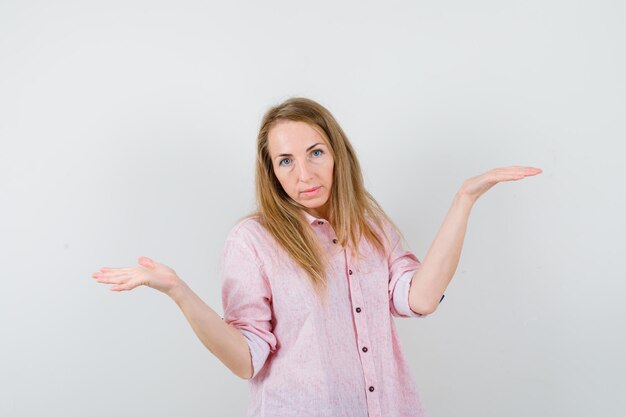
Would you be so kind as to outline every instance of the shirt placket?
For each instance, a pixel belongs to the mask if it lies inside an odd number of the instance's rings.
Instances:
[[[362,366],[366,389],[366,397],[369,417],[382,417],[379,394],[382,387],[379,385],[375,370],[376,369],[370,346],[371,346],[365,311],[367,307],[364,301],[361,288],[355,268],[351,267],[352,258],[344,248],[345,270],[349,285],[353,317],[355,325],[358,350]]]

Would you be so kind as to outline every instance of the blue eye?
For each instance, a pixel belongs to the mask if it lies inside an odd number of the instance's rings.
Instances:
[[[312,151],[312,153],[319,152],[319,154],[317,155],[314,156],[319,156],[324,153],[323,152],[321,149],[316,149]]]
[[[286,159],[282,159],[279,163],[280,166],[284,166],[286,165],[282,163],[285,161],[289,161],[289,158],[284,158]]]

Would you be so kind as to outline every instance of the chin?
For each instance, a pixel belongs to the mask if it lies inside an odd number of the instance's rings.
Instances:
[[[307,200],[301,202],[300,204],[310,209],[318,209],[322,208],[327,204],[328,200],[326,199],[321,202],[317,201]]]
[[[326,206],[327,204],[327,200],[322,203],[314,203],[310,201],[301,202],[300,204],[308,209],[314,210],[318,211],[319,210],[323,210]]]

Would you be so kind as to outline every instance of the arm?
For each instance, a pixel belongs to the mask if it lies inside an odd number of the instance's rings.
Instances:
[[[109,290],[116,291],[128,291],[142,285],[157,289],[172,298],[180,308],[196,334],[203,344],[225,365],[238,376],[244,379],[249,379],[252,375],[252,363],[250,351],[246,340],[239,330],[223,321],[221,317],[195,294],[184,281],[177,276],[175,271],[165,265],[156,262],[146,257],[140,257],[139,262],[140,266],[127,268],[103,268],[92,275],[99,283],[114,284]]]
[[[430,314],[436,309],[442,296],[453,276],[458,265],[471,209],[478,198],[497,183],[503,181],[512,181],[541,173],[541,169],[531,167],[514,166],[505,168],[496,168],[478,176],[466,180],[456,195],[443,223],[425,257],[419,270],[414,273],[409,294],[409,304],[412,310],[420,314]]]
[[[419,270],[414,273],[409,292],[409,303],[411,310],[417,313],[426,315],[432,313],[437,307],[442,296],[453,276],[457,268],[466,231],[469,215],[473,204],[471,200],[461,194],[457,194],[454,199],[445,219],[425,257]]]
[[[190,289],[183,281],[179,287],[169,295],[180,308],[196,334],[205,347],[236,375],[244,379],[250,379],[253,373],[251,354],[246,339],[238,329],[227,323],[211,308]]]

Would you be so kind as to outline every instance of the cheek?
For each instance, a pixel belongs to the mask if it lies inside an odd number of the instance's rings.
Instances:
[[[294,187],[293,182],[290,178],[289,175],[276,175],[277,178],[284,191],[289,195],[293,195],[293,191]]]
[[[327,171],[326,179],[331,185],[333,180],[334,164],[330,166],[330,167]]]

